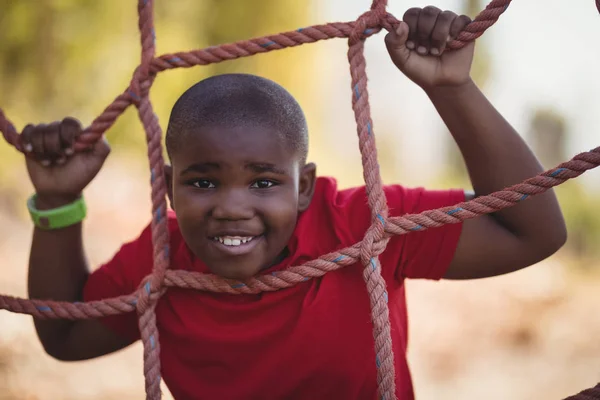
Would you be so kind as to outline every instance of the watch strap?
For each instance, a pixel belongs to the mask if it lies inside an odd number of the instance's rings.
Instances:
[[[36,207],[36,201],[37,195],[33,194],[27,201],[27,206],[32,220],[37,228],[47,230],[51,230],[64,228],[78,223],[85,219],[87,212],[86,205],[83,196],[81,196],[76,200],[70,203],[57,208],[45,210],[38,210]]]

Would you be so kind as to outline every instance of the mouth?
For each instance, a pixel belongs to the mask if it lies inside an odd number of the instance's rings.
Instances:
[[[243,255],[252,251],[259,243],[263,239],[263,235],[253,236],[237,236],[223,235],[221,236],[215,236],[210,238],[216,249],[223,253],[230,255]]]

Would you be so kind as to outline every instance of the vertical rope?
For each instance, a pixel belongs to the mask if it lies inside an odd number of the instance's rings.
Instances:
[[[371,308],[373,325],[373,333],[375,345],[378,389],[382,399],[391,400],[395,398],[395,380],[394,359],[387,302],[386,284],[381,274],[381,267],[377,253],[382,251],[383,246],[378,250],[374,247],[375,242],[387,241],[384,237],[384,224],[388,214],[387,206],[379,169],[367,90],[366,63],[364,55],[364,41],[353,39],[351,35],[349,42],[348,58],[350,65],[352,92],[352,103],[356,122],[363,167],[363,174],[365,182],[369,206],[371,210],[371,226],[367,232],[361,248],[361,260],[364,266],[363,275],[368,290]]]
[[[150,66],[155,54],[155,41],[156,37],[154,27],[153,14],[154,4],[154,0],[138,0],[138,24],[141,37],[141,42],[142,50],[140,67],[140,74],[143,80],[144,79],[149,76]]]
[[[146,131],[148,146],[148,155],[150,162],[152,195],[152,235],[154,254],[153,272],[149,279],[144,284],[144,289],[138,303],[139,326],[144,349],[144,370],[147,398],[154,400],[161,399],[160,387],[161,373],[159,335],[156,323],[155,308],[160,295],[165,273],[169,265],[169,236],[167,224],[166,185],[164,177],[164,163],[161,140],[162,134],[158,119],[153,110],[147,95],[142,98],[138,111]]]
[[[166,185],[164,178],[164,164],[161,140],[162,136],[161,128],[149,98],[149,91],[154,78],[150,74],[150,66],[155,54],[155,34],[153,20],[153,0],[138,0],[139,25],[142,46],[141,63],[134,75],[131,86],[131,95],[138,109],[139,117],[145,129],[148,147],[148,157],[150,164],[152,196],[152,221],[151,225],[152,233],[154,263],[152,275],[144,283],[137,306],[139,317],[139,326],[144,349],[144,370],[147,399],[156,400],[161,398],[160,384],[161,380],[160,348],[155,309],[160,295],[165,273],[169,265],[169,237],[167,224]]]
[[[212,63],[262,52],[266,43],[277,44],[267,51],[333,37],[349,37],[348,57],[352,79],[353,107],[356,121],[369,207],[371,211],[371,224],[360,246],[349,249],[357,261],[359,255],[364,266],[363,275],[368,290],[371,307],[377,371],[378,390],[382,398],[390,400],[395,397],[395,376],[386,289],[378,256],[385,248],[387,241],[385,230],[394,234],[408,233],[400,225],[401,220],[409,221],[408,230],[415,222],[407,217],[389,219],[379,168],[369,104],[363,38],[380,30],[382,26],[389,29],[396,19],[386,13],[387,0],[372,0],[371,10],[359,18],[353,28],[348,24],[330,24],[302,29],[294,32],[221,46],[208,51],[181,53],[167,58],[155,59],[155,36],[153,20],[153,0],[138,0],[138,8],[140,37],[142,46],[141,63],[135,72],[128,90],[117,97],[78,139],[77,149],[81,150],[99,139],[102,134],[130,104],[135,103],[146,134],[151,175],[152,209],[153,273],[145,279],[134,295],[86,304],[38,301],[12,298],[0,295],[0,309],[26,313],[42,318],[64,318],[81,319],[128,312],[135,303],[139,316],[139,324],[144,350],[144,369],[147,399],[160,400],[160,349],[155,310],[158,300],[164,293],[164,280],[169,264],[169,235],[167,227],[166,183],[164,179],[164,164],[161,140],[162,131],[149,99],[149,91],[154,79],[154,73],[169,68]],[[536,194],[576,176],[600,164],[598,148],[575,157],[553,172],[537,175],[546,178],[532,190],[530,183],[524,184],[527,190],[514,188],[496,209],[502,209],[513,204],[506,200],[515,196],[522,200],[523,193]],[[478,37],[497,20],[510,4],[511,0],[492,0],[485,10],[449,45],[449,49],[457,49]],[[23,151],[17,130],[0,109],[0,129],[5,139],[19,151]],[[204,274],[200,277],[213,285],[197,287],[204,290],[229,292],[229,284]],[[463,213],[455,214],[460,220],[491,212],[489,205],[473,211],[466,210],[468,204],[478,205],[474,202],[463,203]],[[448,214],[440,209],[421,215],[434,221],[428,225],[434,226],[454,222],[444,219],[436,220],[433,216],[437,210],[444,218]],[[580,393],[575,397],[600,399],[600,385]],[[348,265],[344,255],[333,259],[333,263]],[[151,62],[158,62],[162,68],[151,73]],[[192,281],[182,281],[177,286],[193,288]],[[272,288],[267,280],[257,289],[261,291]],[[398,231],[391,229],[395,222],[399,225]],[[600,13],[600,0],[594,1]],[[306,278],[316,276],[312,271]]]

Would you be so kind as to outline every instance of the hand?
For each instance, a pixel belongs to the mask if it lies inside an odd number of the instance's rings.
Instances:
[[[474,41],[459,50],[446,51],[446,43],[457,36],[471,21],[469,17],[448,11],[442,11],[435,7],[429,6],[422,9],[418,8],[409,9],[404,15],[403,19],[396,31],[388,33],[385,38],[386,46],[393,62],[407,77],[427,91],[437,87],[460,86],[471,81],[470,72],[474,50]]]
[[[29,125],[25,127],[21,136],[23,146],[25,150],[27,170],[37,195],[37,206],[42,209],[59,207],[75,200],[98,173],[110,151],[108,144],[105,140],[101,139],[89,150],[75,153],[72,146],[82,131],[79,121],[71,118],[66,118],[59,122],[54,122],[48,125],[43,124],[35,126]]]

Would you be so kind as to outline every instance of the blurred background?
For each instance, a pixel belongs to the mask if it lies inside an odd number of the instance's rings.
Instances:
[[[410,360],[418,399],[561,399],[600,382],[600,212],[600,171],[593,171],[556,189],[569,225],[569,243],[551,259],[523,271],[499,278],[464,282],[409,282]],[[473,72],[475,79],[495,105],[526,139],[547,169],[600,143],[600,81],[595,74],[600,66],[600,20],[592,0],[574,2],[521,0],[515,1],[497,23],[478,42]],[[49,122],[71,115],[88,124],[126,87],[139,58],[139,50],[135,1],[36,0],[0,0],[0,105],[20,130],[27,123]],[[210,66],[164,72],[158,76],[150,97],[164,128],[175,99],[190,85],[212,74],[235,71],[255,73],[275,80],[290,90],[304,107],[311,129],[310,158],[317,163],[321,174],[337,176],[342,188],[363,183],[352,108],[345,40],[334,40]],[[366,42],[370,97],[384,181],[413,186],[470,188],[459,153],[448,132],[420,89],[403,77],[389,61],[381,33]],[[37,341],[31,317],[4,312],[0,314],[0,400],[143,398],[142,349],[140,344],[99,360],[70,364],[49,359]],[[327,22],[353,20],[369,7],[369,0],[194,0],[156,1],[156,23],[158,54],[209,46]],[[93,266],[109,259],[123,241],[134,238],[150,218],[150,196],[144,136],[134,108],[130,108],[107,134],[113,149],[110,160],[86,193],[90,210],[85,230],[87,250]],[[0,142],[0,293],[26,297],[27,262],[31,229],[24,203],[32,191],[20,153]],[[435,5],[474,17],[487,3],[479,0],[447,0]],[[409,7],[429,5],[424,1],[392,0],[389,9],[399,19]]]

